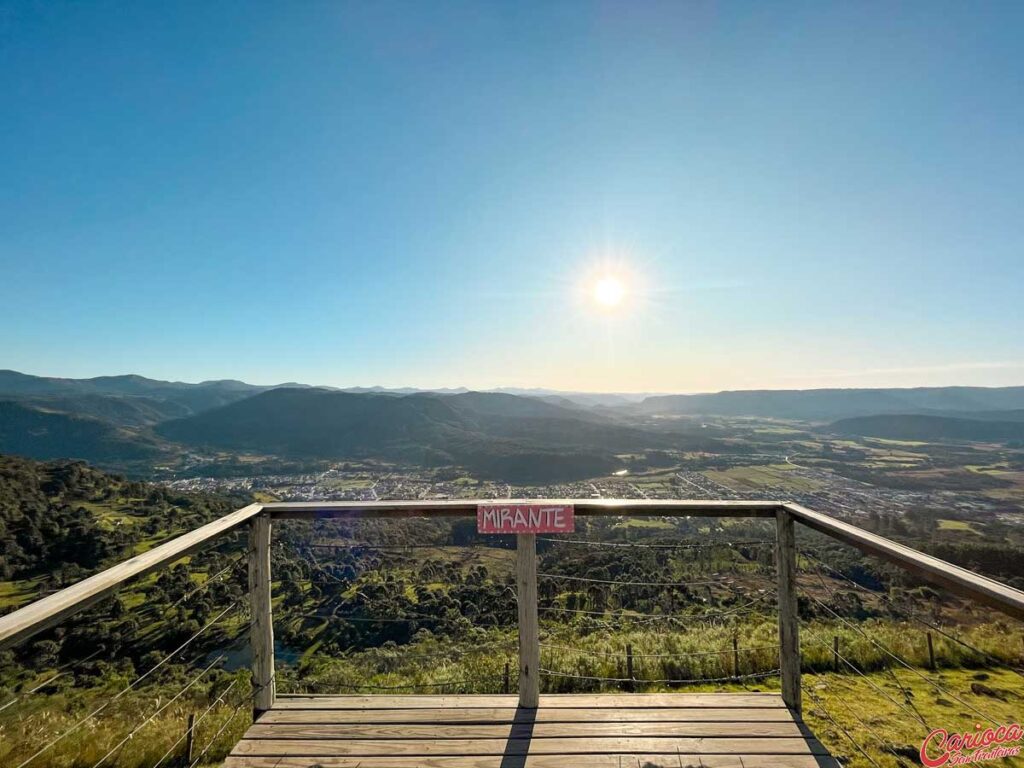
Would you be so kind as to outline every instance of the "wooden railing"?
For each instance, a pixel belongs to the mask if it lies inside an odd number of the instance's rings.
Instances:
[[[232,531],[249,526],[248,564],[254,712],[268,711],[275,702],[273,621],[271,602],[270,549],[274,519],[447,517],[475,517],[479,500],[271,503],[250,505],[0,618],[0,651],[48,629],[118,590],[132,579],[164,567]],[[783,700],[797,716],[801,713],[801,661],[797,601],[795,527],[798,523],[892,563],[926,581],[931,582],[1018,619],[1024,619],[1024,592],[866,531],[844,522],[793,503],[768,501],[560,500],[539,501],[573,505],[577,516],[690,516],[775,518],[777,531],[776,550],[781,683]],[[520,534],[517,543],[516,574],[518,602],[519,648],[519,700],[522,707],[537,707],[540,685],[537,595],[536,538],[531,534]]]

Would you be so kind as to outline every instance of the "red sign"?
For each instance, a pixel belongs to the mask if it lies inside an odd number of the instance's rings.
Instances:
[[[574,509],[573,505],[548,504],[497,504],[478,505],[477,514],[478,532],[490,534],[548,533],[570,533],[574,531]]]

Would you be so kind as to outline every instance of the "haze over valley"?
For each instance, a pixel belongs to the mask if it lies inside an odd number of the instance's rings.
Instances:
[[[1024,387],[962,387],[719,392],[695,395],[625,395],[542,391],[528,393],[324,388],[300,385],[256,386],[237,381],[188,383],[156,381],[137,376],[114,376],[80,380],[36,377],[9,371],[0,373],[0,451],[38,459],[81,459],[105,468],[191,490],[257,491],[266,498],[355,499],[514,496],[660,498],[793,498],[837,514],[944,506],[950,515],[1022,521],[1024,509]]]

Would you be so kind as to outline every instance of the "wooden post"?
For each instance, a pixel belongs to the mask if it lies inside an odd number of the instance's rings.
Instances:
[[[932,671],[937,669],[932,634],[930,631],[926,633],[929,658],[929,666]]]
[[[540,657],[537,594],[536,534],[517,534],[517,558],[516,562],[519,642],[519,706],[525,708],[536,708],[539,703],[539,665]]]
[[[834,672],[839,672],[840,668],[840,661],[839,646],[840,640],[839,636],[833,636],[833,664]]]
[[[776,514],[777,528],[776,557],[778,582],[780,658],[783,701],[798,718],[802,714],[801,686],[801,663],[796,585],[796,552],[794,518],[786,509],[779,509]]]
[[[636,691],[634,669],[633,650],[631,644],[626,644],[626,676],[628,679],[627,686],[627,690],[631,692]]]
[[[271,709],[275,701],[274,658],[274,645],[271,594],[270,546],[271,540],[271,519],[268,513],[262,513],[253,519],[250,525],[248,574],[251,617],[250,622],[250,640],[252,656],[252,683],[254,691],[254,719],[263,712]]]
[[[184,754],[186,765],[191,765],[194,758],[193,752],[194,752],[195,721],[196,717],[194,712],[188,715],[186,739]]]
[[[732,638],[733,652],[733,667],[734,677],[739,678],[740,672],[740,665],[738,645],[738,637],[734,634]]]

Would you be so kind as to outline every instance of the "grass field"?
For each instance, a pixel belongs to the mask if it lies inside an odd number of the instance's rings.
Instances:
[[[967,532],[978,535],[982,534],[968,521],[944,519],[937,520],[939,530],[946,531]]]
[[[794,471],[798,468],[788,464],[773,464],[736,467],[723,470],[710,470],[703,472],[710,480],[738,491],[757,491],[769,487],[806,492],[820,488],[820,483],[801,476]]]
[[[24,579],[26,580],[0,581],[0,608],[12,608],[20,606],[37,597],[40,583],[40,579]]]

